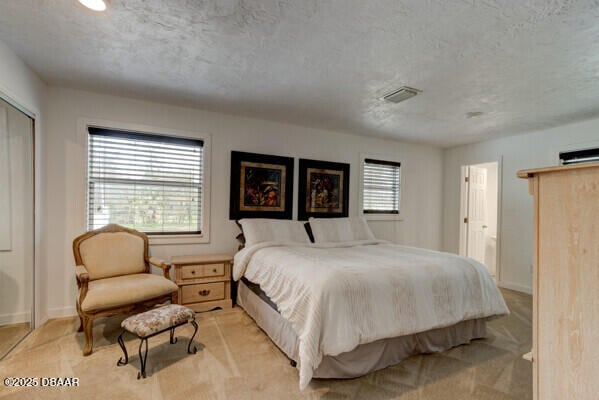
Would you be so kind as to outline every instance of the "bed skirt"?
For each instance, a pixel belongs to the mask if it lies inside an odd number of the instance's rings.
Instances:
[[[461,322],[449,327],[432,330],[415,334],[380,340],[371,343],[360,345],[351,351],[334,356],[325,356],[319,366],[314,372],[313,378],[354,378],[398,363],[404,359],[416,354],[440,352],[469,342],[474,339],[486,337],[486,319],[475,319]],[[243,281],[239,281],[237,297],[237,302],[257,324],[270,338],[288,358],[298,361],[298,353],[299,343],[298,338],[290,323],[286,320],[270,305],[247,286]]]

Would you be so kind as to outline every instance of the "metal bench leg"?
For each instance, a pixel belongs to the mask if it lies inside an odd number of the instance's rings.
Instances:
[[[128,361],[128,355],[123,339],[123,335],[125,332],[124,329],[118,337],[118,342],[124,354],[124,361],[122,356],[121,356],[117,362],[117,366],[127,365]]]
[[[138,373],[137,379],[140,379],[142,375],[145,380],[146,376],[146,365],[148,350],[148,339],[146,338],[142,338],[140,342],[139,349],[138,351],[141,365],[141,369]],[[143,356],[142,358],[142,353],[141,349],[144,342],[145,342],[145,351]]]
[[[177,342],[177,338],[174,337],[174,333],[175,329],[174,327],[170,329],[170,344],[175,344]]]
[[[195,354],[197,351],[197,349],[195,345],[194,344],[193,351],[191,350],[191,346],[194,338],[197,332],[198,328],[198,326],[195,320],[192,320],[191,323],[192,324],[194,328],[194,332],[191,338],[190,338],[188,346],[187,351],[189,354]]]

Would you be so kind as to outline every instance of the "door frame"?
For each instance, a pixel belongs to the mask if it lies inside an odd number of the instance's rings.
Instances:
[[[459,255],[463,256],[467,256],[467,233],[466,224],[463,219],[467,216],[468,204],[468,186],[465,179],[468,174],[468,167],[474,165],[497,162],[497,219],[496,224],[497,230],[496,235],[497,239],[496,246],[496,252],[495,279],[499,284],[502,280],[501,252],[502,234],[502,209],[503,175],[503,155],[498,158],[485,161],[472,162],[460,167],[460,188],[459,233]]]
[[[32,294],[33,294],[31,309],[30,326],[29,332],[25,335],[4,354],[8,354],[36,328],[41,325],[40,300],[40,288],[37,282],[41,282],[40,275],[41,269],[39,268],[41,256],[40,252],[41,226],[40,220],[41,212],[41,192],[39,183],[41,182],[41,170],[39,164],[39,160],[41,160],[41,144],[40,119],[40,111],[36,108],[28,105],[12,94],[4,88],[0,86],[0,98],[28,117],[32,119],[32,134],[33,182],[33,222],[34,226],[33,233],[33,245],[34,245]]]

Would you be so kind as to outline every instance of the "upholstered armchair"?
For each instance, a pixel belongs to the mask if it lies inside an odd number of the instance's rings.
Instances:
[[[91,355],[93,344],[92,332],[94,319],[119,314],[127,314],[144,310],[167,301],[176,302],[177,286],[169,277],[170,266],[161,260],[148,256],[148,237],[143,233],[114,224],[110,224],[102,228],[88,232],[73,240],[73,249],[76,265],[75,270],[78,287],[77,309],[80,320],[79,332],[84,331],[86,340],[83,356]],[[149,269],[151,264],[163,269],[163,276],[152,274]]]

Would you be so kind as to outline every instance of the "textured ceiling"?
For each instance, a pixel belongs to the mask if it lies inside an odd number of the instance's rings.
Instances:
[[[1,0],[0,5],[0,38],[48,83],[198,107],[216,111],[294,123],[302,125],[449,146],[558,125],[599,115],[599,1],[535,0],[209,0],[111,0],[107,13],[89,12],[75,0]],[[403,84],[424,90],[422,94],[401,104],[382,103],[378,97]]]

